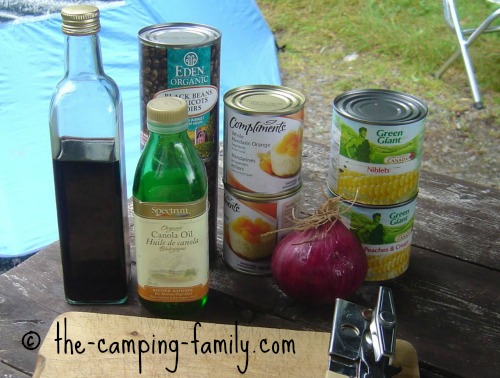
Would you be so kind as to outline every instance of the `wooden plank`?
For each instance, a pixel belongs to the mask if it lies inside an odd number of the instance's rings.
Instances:
[[[444,361],[449,361],[451,370],[456,363],[457,349],[466,354],[476,350],[483,350],[484,360],[496,361],[498,356],[483,346],[483,341],[476,335],[490,332],[492,339],[498,338],[498,329],[492,334],[487,325],[494,324],[498,316],[498,309],[494,308],[498,302],[494,284],[497,273],[478,267],[473,267],[480,271],[470,273],[470,269],[463,269],[464,264],[456,260],[437,255],[437,259],[446,261],[439,264],[435,264],[436,255],[426,251],[415,249],[413,255],[410,270],[399,280],[394,281],[390,286],[395,294],[400,325],[398,332],[399,336],[414,343],[423,363],[439,370]],[[254,304],[255,310],[250,310],[244,306],[238,305],[240,318],[244,312],[247,321],[267,324],[268,318],[260,316],[258,310],[267,307],[270,313],[289,319],[293,328],[322,330],[328,331],[331,325],[332,308],[323,307],[313,308],[296,303],[278,291],[271,278],[249,276],[233,271],[219,262],[220,271],[213,272],[213,290],[225,283],[233,286],[231,294]],[[352,300],[358,303],[369,305],[375,298],[377,285],[367,285]],[[448,287],[427,283],[436,281],[433,277],[440,277],[444,265],[449,267],[448,275],[443,277],[443,281],[454,284]],[[33,305],[26,306],[18,303],[7,308],[18,308],[15,318],[20,319],[28,307],[33,313]],[[126,306],[107,307],[102,305],[96,309],[104,312],[128,312]],[[481,289],[480,293],[471,292],[467,282],[475,282]],[[454,370],[458,373],[479,367],[465,362],[464,370]],[[435,320],[442,315],[446,321],[444,326]],[[483,322],[476,327],[478,310]],[[96,310],[92,305],[81,309],[87,311]],[[225,304],[217,309],[224,308],[223,315],[229,307]],[[16,269],[24,268],[31,264],[27,262]],[[28,285],[19,290],[34,290]],[[415,332],[415,327],[422,327],[423,332]],[[133,308],[141,310],[139,304],[133,304]],[[40,266],[40,262],[33,260],[34,266]],[[232,321],[237,317],[233,314],[228,318]],[[216,319],[220,319],[221,314],[217,311]],[[490,272],[490,276],[485,276],[483,271]],[[483,279],[487,282],[478,282],[478,277]],[[214,303],[212,293],[209,303]],[[16,272],[16,276],[22,276],[22,272]],[[15,360],[20,357],[15,352]],[[26,270],[33,271],[33,266]],[[227,278],[233,276],[233,281]],[[430,357],[428,349],[432,350]],[[67,306],[62,302],[61,307]],[[450,325],[454,326],[450,332]],[[245,296],[244,292],[251,293]]]
[[[420,359],[425,365],[454,373],[458,376],[473,377],[480,371],[482,377],[496,377],[500,366],[500,351],[497,346],[500,339],[500,294],[498,290],[499,274],[495,271],[470,264],[465,264],[458,260],[419,249],[413,249],[410,268],[402,279],[387,285],[393,289],[399,322],[398,335],[412,342],[418,350],[425,351],[424,355],[419,355]],[[483,366],[489,366],[488,371],[484,370]]]
[[[27,374],[0,362],[0,375],[1,377],[10,378],[27,378],[32,377],[32,374]]]
[[[500,261],[498,254],[500,247],[500,191],[490,188],[484,187],[455,179],[451,180],[447,177],[423,171],[421,175],[420,191],[417,200],[417,208],[415,218],[415,231],[413,243],[421,247],[498,270],[500,269]]]
[[[51,324],[51,319],[55,318],[57,314],[32,302],[29,306],[22,298],[8,296],[1,291],[0,295],[9,305],[13,302],[21,315],[14,318],[2,315],[0,322],[0,371],[13,369],[23,374],[32,375],[38,350],[36,348],[32,350],[24,347],[22,343],[26,342],[29,348],[35,347],[37,342],[43,340]]]
[[[69,377],[92,376],[103,376],[112,371],[119,376],[160,376],[167,373],[165,369],[184,377],[233,377],[242,374],[252,377],[279,377],[283,375],[300,377],[306,376],[312,372],[313,376],[321,376],[326,372],[329,337],[328,333],[284,330],[274,328],[250,327],[238,324],[224,325],[213,323],[157,319],[76,312],[61,314],[50,329],[48,341],[41,346],[40,353],[41,359],[35,372],[35,377],[54,377],[64,375]],[[60,338],[65,331],[69,339],[81,341],[86,351],[78,355],[58,352],[56,340],[58,333]],[[127,352],[109,353],[102,353],[97,344],[100,340],[105,342],[106,349],[111,350],[113,341],[121,345],[120,340],[127,340]],[[166,341],[168,346],[160,350],[159,341]],[[274,353],[270,351],[270,347],[279,347],[279,352]],[[149,353],[139,353],[147,349]]]

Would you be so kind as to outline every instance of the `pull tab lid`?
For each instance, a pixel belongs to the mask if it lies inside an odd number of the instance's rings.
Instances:
[[[98,33],[100,30],[99,10],[97,7],[88,5],[73,5],[65,7],[61,10],[62,24],[62,32],[68,35],[81,35],[79,36],[94,34]]]
[[[158,97],[149,101],[147,107],[147,116],[148,130],[159,133],[174,133],[182,131],[187,128],[188,112],[187,102],[184,99],[176,97]]]

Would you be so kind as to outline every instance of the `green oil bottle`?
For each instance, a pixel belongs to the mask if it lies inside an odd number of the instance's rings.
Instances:
[[[207,200],[208,186],[207,174],[204,164],[189,138],[187,133],[188,121],[188,110],[186,101],[176,97],[160,97],[149,101],[147,108],[147,122],[150,136],[138,163],[133,184],[133,196],[138,292],[141,303],[150,311],[161,317],[179,317],[199,310],[206,304],[209,287],[209,255],[208,204]]]

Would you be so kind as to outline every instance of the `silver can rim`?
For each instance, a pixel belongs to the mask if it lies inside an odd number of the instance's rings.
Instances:
[[[242,114],[253,115],[262,115],[283,116],[297,113],[303,109],[305,104],[305,96],[299,91],[285,86],[265,84],[255,84],[236,87],[226,92],[223,99],[226,106],[237,111]],[[287,100],[288,106],[282,108],[278,110],[261,110],[243,106],[241,100],[249,96],[256,95],[258,94],[273,95],[279,95],[282,99]]]
[[[275,194],[266,194],[251,192],[246,192],[233,187],[227,183],[224,183],[224,189],[232,195],[242,200],[253,202],[263,203],[270,202],[274,202],[282,200],[291,198],[300,193],[302,188],[302,181],[297,186],[283,192]]]
[[[193,23],[178,22],[176,23],[166,23],[150,25],[139,30],[138,37],[141,43],[148,46],[160,48],[167,48],[176,49],[191,48],[204,47],[220,43],[222,34],[219,30],[209,25]],[[184,29],[192,32],[196,31],[203,32],[206,37],[202,42],[194,43],[170,43],[152,40],[150,37],[153,32],[163,32],[168,31],[179,30]]]
[[[423,121],[426,117],[428,113],[428,107],[422,100],[417,97],[404,92],[385,89],[355,89],[343,93],[337,96],[333,102],[333,108],[338,114],[347,119],[364,124],[392,126],[410,124]]]

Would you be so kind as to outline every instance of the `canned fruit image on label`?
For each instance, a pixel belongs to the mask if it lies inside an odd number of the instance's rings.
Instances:
[[[368,261],[368,271],[365,281],[383,281],[395,278],[408,269],[416,203],[416,198],[403,204],[395,206],[378,206],[380,207],[357,205],[347,201],[340,201],[340,208],[342,221],[356,236],[364,248]]]
[[[252,260],[258,260],[267,257],[272,254],[274,247],[274,241],[275,237],[268,232],[275,231],[275,227],[267,221],[260,217],[253,219],[246,216],[242,216],[233,220],[228,226],[228,241],[234,253],[245,259]]]
[[[260,154],[260,167],[268,173],[268,174],[280,177],[289,177],[297,175],[301,169],[301,157],[302,149],[303,129],[299,127],[297,131],[293,130],[289,131],[280,141],[273,146],[268,154]]]
[[[271,86],[251,86],[236,89],[227,93],[225,97],[224,148],[224,182],[231,187],[245,192],[266,195],[280,194],[298,187],[301,182],[302,150],[303,136],[303,98],[298,94],[286,88]]]
[[[331,191],[347,199],[370,205],[384,205],[402,203],[414,197],[417,193],[419,172],[422,156],[427,107],[417,99],[399,92],[376,90],[348,92],[335,99],[332,123],[331,144],[328,178],[328,185]]]
[[[155,97],[168,96],[182,97],[188,104],[189,121],[188,135],[203,159],[211,158],[219,152],[218,139],[220,62],[220,47],[221,33],[215,29],[204,25],[184,23],[173,23],[149,26],[139,31],[140,49],[141,119],[141,148],[145,145],[149,134],[146,126],[145,111],[148,101]]]
[[[277,243],[288,233],[287,229],[293,225],[292,221],[293,211],[297,206],[300,199],[300,189],[275,198],[255,198],[226,186],[224,196],[224,229],[223,258],[228,265],[237,270],[247,273],[261,275],[266,275],[271,273],[270,263],[272,254]]]

